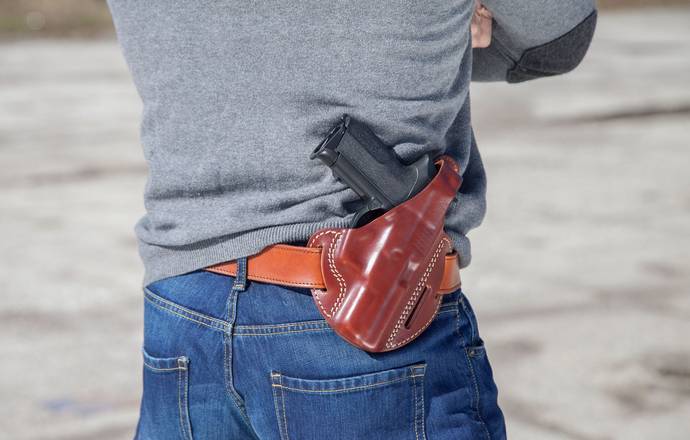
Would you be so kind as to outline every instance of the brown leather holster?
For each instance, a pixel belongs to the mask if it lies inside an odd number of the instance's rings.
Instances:
[[[439,288],[443,274],[445,255],[452,251],[452,242],[444,230],[445,213],[462,183],[456,162],[450,156],[442,155],[435,162],[438,172],[422,191],[368,223],[356,228],[330,228],[317,230],[310,237],[307,247],[322,247],[321,266],[326,289],[311,288],[313,298],[320,312],[336,333],[353,345],[369,352],[385,352],[401,347],[419,336],[430,324],[438,311],[442,297]]]

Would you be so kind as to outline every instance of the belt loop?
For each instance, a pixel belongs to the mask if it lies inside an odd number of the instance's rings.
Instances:
[[[237,265],[237,269],[235,279],[231,289],[234,291],[243,291],[246,289],[247,279],[247,257],[241,257],[236,259]]]

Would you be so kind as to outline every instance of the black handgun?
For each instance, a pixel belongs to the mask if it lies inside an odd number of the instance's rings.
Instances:
[[[334,176],[355,191],[365,202],[365,206],[356,213],[351,226],[354,228],[365,224],[418,193],[436,175],[436,166],[428,153],[412,163],[406,165],[396,153],[392,147],[385,144],[363,123],[344,113],[339,124],[332,129],[328,135],[314,150],[310,155],[310,159],[319,159],[331,169]]]

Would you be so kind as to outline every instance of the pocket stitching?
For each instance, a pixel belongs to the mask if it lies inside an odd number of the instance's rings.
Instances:
[[[279,434],[282,440],[289,440],[289,436],[287,430],[287,419],[285,405],[285,398],[282,387],[276,385],[276,378],[282,386],[282,375],[279,373],[272,372],[271,377],[274,400],[274,410],[279,428]],[[282,409],[282,417],[280,416],[279,405],[277,401],[280,398]]]
[[[422,440],[426,440],[425,425],[424,414],[425,410],[424,401],[424,382],[422,378],[418,386],[416,378],[420,377],[424,378],[426,371],[424,368],[421,375],[411,375],[413,382],[414,391],[415,427],[415,436],[416,440],[419,440],[419,430],[421,427],[422,436]],[[421,399],[421,403],[417,397],[418,389],[419,388]]]
[[[385,385],[399,382],[407,380],[409,378],[419,377],[420,376],[410,375],[392,379],[387,381],[377,382],[370,384],[346,388],[342,388],[326,390],[312,390],[300,388],[296,388],[282,385],[282,375],[281,378],[281,384],[274,384],[273,386],[292,391],[313,394],[321,394],[342,393],[353,392],[367,389],[380,387]]]
[[[178,402],[180,425],[182,436],[188,440],[192,440],[191,427],[188,410],[188,371],[186,367],[186,359],[184,356],[179,359],[185,361],[185,367],[180,367],[178,373]]]
[[[422,375],[426,372],[426,363],[418,363],[416,364],[379,371],[351,376],[327,379],[305,379],[286,375],[278,371],[273,371],[271,374],[272,378],[280,377],[280,384],[273,380],[273,386],[278,386],[284,389],[298,392],[315,393],[347,392],[376,387],[405,380],[421,371]],[[344,384],[349,381],[360,382],[360,385],[348,386]],[[291,385],[284,385],[283,379],[286,379]],[[315,389],[311,389],[305,386],[311,383]],[[368,380],[374,381],[370,383],[364,383]]]
[[[186,369],[186,356],[176,356],[165,358],[152,356],[143,346],[141,350],[144,366],[155,372],[175,371],[181,369]],[[184,360],[185,364],[181,365],[179,360]]]
[[[283,416],[285,424],[285,432],[286,440],[289,440],[289,435],[287,429],[288,424],[287,421],[287,412],[285,406],[285,397],[281,388],[282,402],[283,412]],[[280,378],[281,384],[282,386],[282,375]]]
[[[146,367],[150,370],[155,373],[158,372],[167,372],[180,370],[184,370],[186,368],[180,367],[162,368],[158,368],[151,365],[144,361],[143,364]]]
[[[177,371],[177,382],[176,391],[178,403],[178,414],[180,433],[185,440],[193,440],[189,415],[188,382],[188,370],[187,366],[189,361],[186,356],[180,356],[165,358],[152,356],[142,347],[141,352],[143,356],[143,366],[152,374],[156,374],[169,373]],[[167,366],[174,362],[176,366]]]
[[[292,387],[284,385],[283,378],[319,382],[319,379],[305,379],[293,378],[276,371],[270,372],[274,404],[274,412],[278,423],[279,433],[281,440],[289,440],[287,417],[287,411],[285,405],[285,390],[289,390],[297,393],[316,394],[346,393],[380,387],[412,379],[415,440],[420,440],[419,432],[421,429],[421,440],[426,440],[424,413],[425,413],[424,400],[424,381],[417,382],[417,378],[425,378],[427,363],[420,363],[403,367],[395,368],[372,373],[335,379],[324,379],[323,382],[353,379],[371,375],[393,373],[400,370],[406,370],[403,375],[387,380],[379,381],[369,384],[347,388],[319,390],[312,390]]]

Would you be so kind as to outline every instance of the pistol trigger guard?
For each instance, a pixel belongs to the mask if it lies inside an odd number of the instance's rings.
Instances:
[[[350,227],[355,228],[358,226],[361,220],[370,210],[368,206],[365,206],[365,207],[355,213],[355,215],[352,220]]]
[[[362,226],[370,222],[376,218],[384,214],[386,211],[385,209],[378,207],[373,209],[368,205],[356,212],[350,227],[355,228]]]

